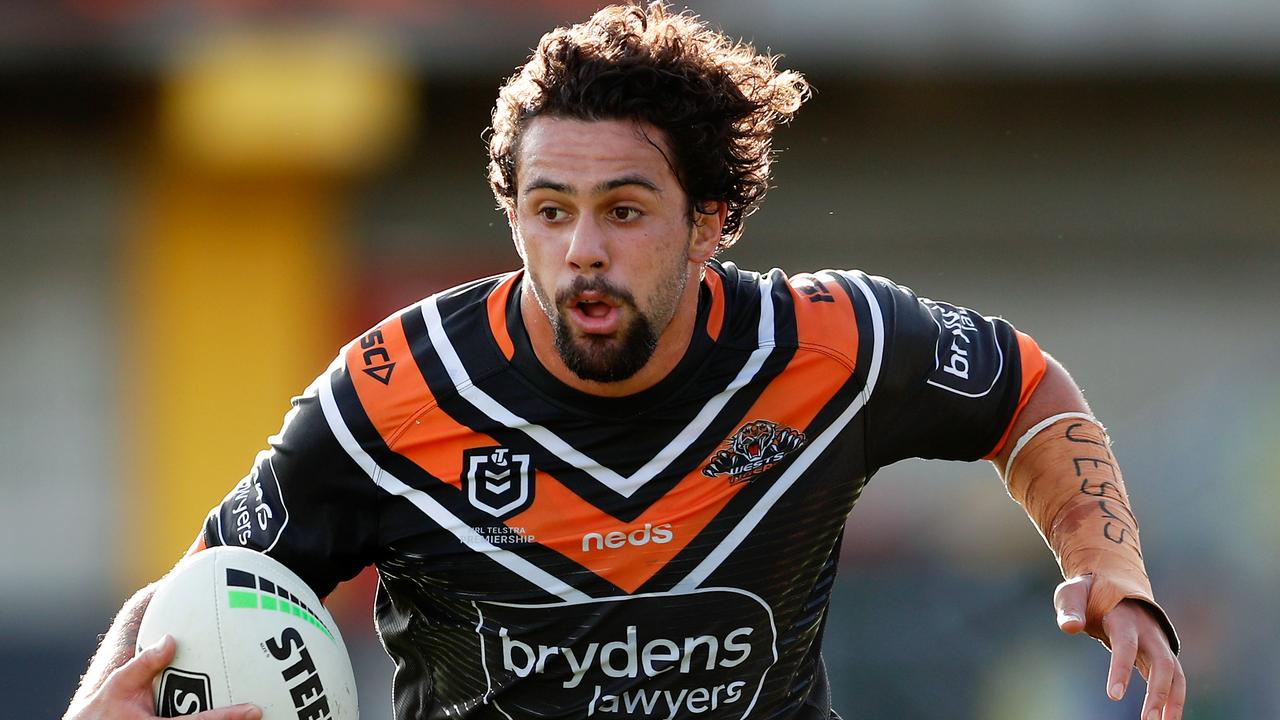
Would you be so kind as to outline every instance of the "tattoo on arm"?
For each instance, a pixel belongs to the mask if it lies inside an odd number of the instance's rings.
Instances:
[[[1092,446],[1087,452],[1091,454],[1073,457],[1072,462],[1075,474],[1081,481],[1079,493],[1099,498],[1097,502],[1101,517],[1105,519],[1101,532],[1106,541],[1116,544],[1126,544],[1126,539],[1130,539],[1129,545],[1142,554],[1136,540],[1136,521],[1127,501],[1117,474],[1115,461],[1107,444],[1074,432],[1085,423],[1073,423],[1066,428],[1064,438],[1070,442]],[[1098,447],[1106,457],[1096,457]]]

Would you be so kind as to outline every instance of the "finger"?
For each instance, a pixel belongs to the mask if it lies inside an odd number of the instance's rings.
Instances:
[[[1057,622],[1061,630],[1069,634],[1080,633],[1085,627],[1085,612],[1087,605],[1089,590],[1092,584],[1092,576],[1086,575],[1073,577],[1058,585],[1054,594],[1054,602],[1057,618]]]
[[[188,716],[186,720],[262,720],[262,710],[256,706],[251,704],[241,704],[207,711]]]
[[[1165,709],[1164,720],[1181,720],[1186,698],[1186,678],[1185,673],[1180,664],[1175,661],[1175,669],[1168,702]]]
[[[1124,695],[1130,680],[1137,654],[1137,640],[1136,629],[1129,623],[1108,623],[1112,616],[1108,615],[1104,620],[1104,625],[1113,625],[1105,629],[1110,640],[1111,660],[1107,683],[1108,695],[1114,700],[1120,700]]]
[[[1144,720],[1161,720],[1162,712],[1169,702],[1176,663],[1171,654],[1167,654],[1148,661],[1149,669],[1147,677],[1147,689],[1140,717]]]
[[[113,672],[108,682],[123,689],[132,689],[149,687],[156,675],[167,666],[172,659],[175,651],[175,643],[172,637],[166,634],[156,643],[145,649]]]

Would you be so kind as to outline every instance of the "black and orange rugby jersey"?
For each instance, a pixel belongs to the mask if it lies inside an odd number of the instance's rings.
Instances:
[[[322,596],[372,563],[380,573],[375,617],[384,644],[395,661],[394,699],[397,718],[599,718],[814,719],[834,717],[820,647],[844,522],[868,478],[879,468],[909,456],[971,460],[994,454],[1045,368],[1039,348],[1004,321],[917,297],[905,288],[854,271],[760,275],[712,262],[702,283],[695,336],[679,365],[657,385],[628,398],[591,397],[557,382],[536,360],[519,316],[520,272],[473,282],[427,298],[359,336],[298,399],[266,452],[205,523],[203,542],[256,547],[291,567]]]

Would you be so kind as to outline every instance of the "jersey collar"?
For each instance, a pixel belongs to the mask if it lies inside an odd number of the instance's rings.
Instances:
[[[721,278],[707,279],[718,272],[716,268],[709,266],[700,285],[696,320],[688,349],[672,371],[656,384],[635,394],[618,397],[598,396],[575,389],[558,380],[538,361],[524,327],[520,305],[521,285],[525,278],[523,271],[519,272],[514,282],[510,284],[505,303],[505,330],[513,353],[509,355],[510,365],[535,389],[555,402],[574,410],[608,418],[624,418],[642,414],[661,404],[689,383],[715,344],[712,331],[718,334],[723,319],[724,303]],[[498,336],[502,329],[494,328],[496,342],[502,347],[507,339]]]

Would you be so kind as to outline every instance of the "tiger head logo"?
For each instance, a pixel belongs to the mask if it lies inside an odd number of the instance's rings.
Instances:
[[[802,432],[765,420],[754,420],[743,425],[729,438],[722,445],[701,472],[708,477],[728,475],[732,484],[748,481],[768,470],[804,444],[806,438]]]

